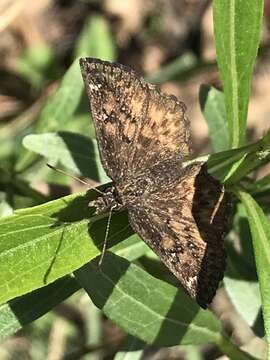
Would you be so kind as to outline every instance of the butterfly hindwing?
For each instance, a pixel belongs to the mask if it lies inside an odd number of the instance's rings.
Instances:
[[[180,170],[178,179],[168,186],[164,186],[151,193],[145,193],[134,205],[129,208],[129,219],[133,228],[161,259],[170,270],[179,280],[190,296],[195,299],[202,307],[206,307],[211,301],[223,276],[225,268],[225,261],[224,236],[227,229],[229,204],[227,196],[224,192],[222,185],[207,173],[205,166],[197,164]]]

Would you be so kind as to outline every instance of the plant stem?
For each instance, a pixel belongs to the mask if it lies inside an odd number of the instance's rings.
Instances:
[[[220,348],[222,352],[228,356],[230,360],[250,360],[259,359],[254,357],[246,352],[243,351],[238,347],[234,344],[225,336],[221,334],[216,343],[216,345]]]

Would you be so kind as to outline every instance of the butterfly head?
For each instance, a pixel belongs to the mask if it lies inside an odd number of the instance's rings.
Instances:
[[[108,213],[111,209],[118,210],[122,208],[122,204],[120,204],[117,200],[114,187],[109,187],[105,192],[103,196],[101,196],[94,200],[89,202],[88,206],[90,207],[94,207],[95,209],[95,214],[101,214]]]

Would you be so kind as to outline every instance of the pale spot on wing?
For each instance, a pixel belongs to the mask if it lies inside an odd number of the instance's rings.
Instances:
[[[172,229],[176,232],[178,233],[182,230],[182,226],[181,226],[180,222],[171,220],[170,222],[169,220],[169,224]]]
[[[90,82],[89,87],[91,91],[95,91],[98,92],[102,86],[102,84],[95,84],[91,83]]]
[[[126,138],[130,139],[130,141],[135,137],[136,131],[136,124],[134,123],[129,123],[124,129],[123,133]]]
[[[110,137],[115,136],[116,136],[116,129],[114,125],[115,124],[107,123],[106,126],[106,132]]]
[[[188,280],[186,282],[186,287],[192,289],[192,288],[196,288],[197,280],[197,276],[195,276],[188,278]]]
[[[173,248],[175,244],[174,240],[171,237],[165,236],[163,237],[162,238],[161,243],[163,248],[166,250],[172,249]]]

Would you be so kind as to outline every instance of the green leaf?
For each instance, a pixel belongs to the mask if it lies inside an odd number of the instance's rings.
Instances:
[[[142,241],[138,235],[134,234],[128,238],[124,241],[118,243],[111,248],[111,251],[119,256],[123,257],[129,261],[133,261],[141,257],[147,253],[151,251],[144,241]]]
[[[80,71],[78,59],[77,61],[76,59],[64,76],[58,90],[49,99],[38,118],[34,132],[37,133],[52,132],[57,130],[66,129],[66,121],[72,116],[80,101],[83,88],[83,83]],[[26,151],[22,151],[15,168],[19,172],[23,171],[30,166],[37,157],[35,154],[25,150]]]
[[[241,209],[241,216],[238,216],[240,230],[238,234],[241,242],[241,248],[238,243],[236,250],[233,242],[229,243],[226,247],[228,258],[227,263],[227,267],[224,280],[223,280],[225,288],[234,306],[238,312],[249,325],[249,326],[253,326],[260,315],[261,307],[261,300],[259,290],[259,286],[255,269],[255,261],[252,267],[254,259],[250,259],[254,253],[250,254],[252,245],[251,235],[249,233],[249,229],[246,218],[243,216],[247,214],[243,210],[243,205],[240,203],[239,209]],[[246,230],[246,224],[248,228]],[[236,226],[234,226],[235,231]]]
[[[178,344],[201,344],[218,341],[221,329],[220,323],[210,311],[201,310],[196,303],[186,296],[183,291],[153,277],[139,267],[120,257],[107,252],[100,269],[94,261],[86,265],[75,272],[75,276],[79,282],[86,290],[94,303],[112,320],[130,334],[148,343],[153,343],[160,346],[170,346]]]
[[[18,211],[13,215],[0,219],[0,302],[2,303],[33,290],[44,286],[65,275],[70,273],[98,255],[103,244],[107,222],[107,217],[103,215],[93,217],[93,210],[89,209],[88,204],[90,200],[96,197],[94,190],[87,193],[72,195],[35,207]],[[133,232],[129,226],[126,212],[120,212],[113,215],[109,233],[109,247],[120,241],[129,237]]]
[[[246,185],[246,189],[248,189],[254,195],[256,195],[265,196],[263,195],[269,193],[270,189],[270,174],[267,174],[262,178],[256,181]]]
[[[230,261],[233,263],[233,267],[236,273],[241,274],[240,278],[253,281],[258,281],[257,277],[253,246],[252,243],[252,238],[248,221],[246,213],[245,208],[240,201],[235,207],[235,212],[232,226],[233,230],[233,240],[235,239],[235,235],[240,240],[235,245],[235,241],[227,242],[227,250],[229,254]]]
[[[104,59],[102,60],[114,61],[116,58],[116,53],[115,44],[110,31],[108,23],[105,18],[99,15],[92,15],[86,22],[81,34],[75,50],[75,57],[80,57],[89,56]]]
[[[197,64],[197,60],[195,56],[191,53],[186,53],[181,56],[175,60],[168,64],[163,66],[163,67],[154,73],[150,74],[145,77],[145,80],[151,83],[163,83],[163,82],[178,78],[181,74],[186,72],[189,70],[193,69],[196,64]]]
[[[221,181],[231,185],[238,182],[253,170],[264,164],[269,160],[270,156],[270,130],[264,137],[258,141],[249,145],[241,147],[237,149],[228,150],[223,152],[213,154],[208,157],[207,163],[210,173],[215,177]]]
[[[39,87],[42,85],[43,81],[47,80],[48,81],[51,76],[55,74],[56,76],[56,71],[52,69],[55,61],[55,56],[51,48],[43,45],[38,47],[28,48],[24,53],[18,60],[16,64],[16,70],[24,77],[28,79],[34,86]]]
[[[250,85],[251,77],[258,49],[262,24],[263,10],[263,0],[214,0],[213,8],[215,40],[216,44],[217,60],[223,83],[228,121],[228,126],[230,135],[231,147],[235,148],[241,145],[245,142],[246,123],[248,106],[250,91]]]
[[[80,134],[65,132],[60,132],[56,133],[46,133],[38,135],[28,135],[23,140],[23,144],[26,148],[47,158],[49,163],[53,163],[54,164],[58,162],[69,169],[93,180],[103,183],[110,181],[101,164],[97,144],[95,139],[91,139]]]
[[[253,359],[250,355],[240,350],[222,334],[220,321],[208,310],[203,310],[181,290],[150,275],[139,267],[122,258],[107,251],[100,269],[97,265],[97,261],[93,261],[76,271],[75,275],[78,281],[85,289],[94,303],[98,307],[113,321],[131,335],[145,342],[159,346],[188,345],[199,345],[211,342],[216,343],[231,359]]]
[[[213,87],[206,85],[201,85],[199,95],[201,109],[206,120],[208,125],[210,138],[211,140],[212,146],[215,152],[224,150],[229,149],[230,145],[229,140],[229,136],[226,119],[226,112],[223,92],[219,91]]]
[[[225,277],[224,282],[225,288],[233,304],[237,311],[247,323],[249,326],[253,326],[260,312],[261,306],[260,294],[259,289],[259,284],[256,282],[252,282],[244,280],[229,277]]]
[[[268,345],[268,356],[270,356],[270,289],[269,285],[270,273],[270,223],[263,211],[251,195],[241,190],[235,189],[235,193],[239,198],[243,204],[246,210],[251,232],[255,256],[257,271],[259,282],[262,301],[263,314],[267,341]]]
[[[67,276],[47,286],[37,290],[31,293],[18,298],[0,306],[0,340],[2,340],[13,334],[26,325],[45,314],[55,306],[67,298],[79,289],[80,287],[74,278]]]
[[[233,184],[237,183],[244,177],[252,171],[266,164],[270,161],[270,130],[266,134],[262,139],[257,142],[258,148],[254,151],[249,152],[243,159],[243,161],[240,161],[237,166],[237,170],[230,174],[231,175],[227,180],[227,184]]]

